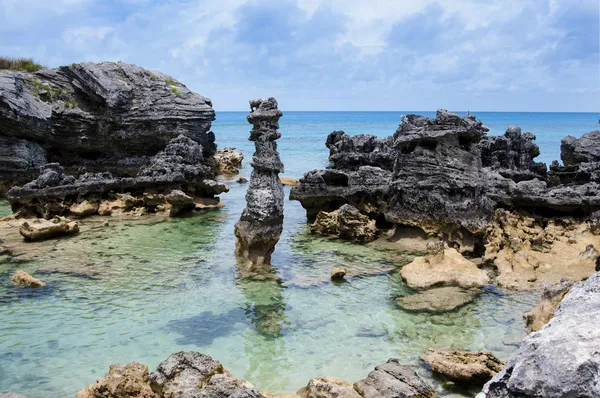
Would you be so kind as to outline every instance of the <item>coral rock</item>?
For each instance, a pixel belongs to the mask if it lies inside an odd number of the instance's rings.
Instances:
[[[33,277],[26,272],[18,269],[12,278],[12,282],[18,285],[25,287],[35,288],[40,287],[45,287],[47,284],[40,280]]]
[[[71,235],[79,232],[79,226],[77,222],[69,220],[63,217],[56,217],[50,220],[40,219],[36,219],[32,221],[24,221],[19,231],[26,241],[35,241],[53,238],[66,235]]]
[[[505,363],[501,361],[490,352],[485,351],[479,352],[473,352],[449,350],[428,349],[423,356],[423,360],[430,366],[434,372],[443,376],[455,382],[471,384],[478,384],[482,385],[496,375],[504,367]]]
[[[310,380],[306,386],[299,390],[295,393],[301,398],[360,398],[361,396],[354,388],[352,383],[347,382],[343,380],[331,377],[317,377]]]
[[[234,148],[223,148],[216,151],[213,157],[217,171],[221,174],[229,175],[233,175],[237,174],[242,165],[243,158],[243,154],[239,151]]]
[[[74,204],[69,208],[70,213],[77,217],[84,217],[92,215],[97,213],[99,209],[99,204],[95,203],[85,200],[79,203]]]
[[[124,365],[120,364],[114,364],[110,366],[108,374],[77,393],[77,398],[123,398],[127,397],[144,398],[160,398],[152,390],[149,384],[148,366],[136,362]]]
[[[315,221],[311,226],[311,232],[314,233],[329,236],[334,236],[354,242],[367,242],[375,240],[377,236],[377,230],[375,221],[364,215],[351,205],[345,204],[339,209],[332,212],[320,212]]]
[[[172,207],[170,211],[170,216],[172,217],[177,215],[187,210],[191,210],[195,208],[195,203],[193,198],[187,195],[183,192],[179,190],[174,190],[165,197],[166,200]]]
[[[423,312],[429,312],[438,313],[452,311],[469,303],[475,300],[481,292],[479,289],[465,289],[453,286],[448,286],[444,287],[434,288],[423,291],[419,291],[411,295],[400,297],[396,299],[397,304],[403,309],[408,311]]]

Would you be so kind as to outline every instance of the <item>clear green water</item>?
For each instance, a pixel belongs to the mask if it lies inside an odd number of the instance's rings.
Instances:
[[[33,262],[16,264],[0,257],[0,392],[14,391],[32,398],[51,397],[73,397],[78,390],[106,373],[111,363],[144,362],[153,368],[170,354],[182,350],[197,350],[214,356],[235,375],[273,392],[294,392],[314,376],[327,375],[353,381],[363,378],[376,365],[392,357],[399,357],[433,383],[437,383],[419,363],[418,357],[429,346],[491,350],[505,360],[516,350],[515,344],[525,335],[522,316],[534,303],[535,297],[489,290],[474,303],[447,315],[410,314],[397,308],[393,298],[407,291],[396,272],[378,272],[380,268],[401,267],[411,258],[398,253],[311,237],[305,222],[304,211],[297,202],[286,201],[284,233],[272,259],[281,282],[244,281],[238,275],[234,257],[233,225],[241,213],[246,185],[231,184],[231,192],[223,196],[226,208],[189,217],[151,224],[111,222],[111,227],[96,229],[77,238],[57,240],[54,252]],[[76,273],[37,272],[36,276],[49,283],[47,288],[34,290],[12,287],[10,277],[17,268],[32,271],[57,264],[104,269],[111,275],[92,278]],[[326,283],[330,268],[340,264],[366,274],[340,284]]]
[[[0,218],[4,217],[11,214],[12,213],[11,208],[8,202],[4,200],[0,199]]]

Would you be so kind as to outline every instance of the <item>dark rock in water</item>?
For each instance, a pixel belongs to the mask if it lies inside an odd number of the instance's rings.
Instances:
[[[200,144],[206,158],[211,157],[215,150],[214,135],[209,131],[215,116],[211,100],[189,91],[183,84],[162,73],[123,63],[104,62],[99,64],[83,63],[32,73],[0,71],[0,143],[8,140],[10,146],[0,145],[0,181],[21,182],[28,181],[43,163],[58,162],[71,171],[84,166],[91,171],[106,170],[118,175],[131,175],[151,157],[164,148],[170,140],[182,134]]]
[[[401,365],[398,359],[391,359],[385,363],[376,367],[366,378],[354,384],[354,388],[359,394],[365,398],[432,398],[436,396],[432,388],[425,383],[411,368]]]
[[[171,140],[165,149],[152,158],[148,166],[142,169],[136,177],[115,178],[109,173],[85,173],[76,178],[64,175],[64,168],[56,162],[42,166],[40,177],[21,187],[14,187],[6,194],[13,210],[27,212],[46,218],[65,213],[75,204],[85,201],[96,202],[112,193],[125,192],[134,193],[137,197],[129,196],[129,204],[125,202],[125,207],[129,209],[144,204],[144,198],[148,199],[148,193],[167,193],[174,190],[181,190],[188,194],[204,198],[210,198],[228,190],[226,186],[215,181],[209,158],[204,157],[202,145],[191,139],[182,135]],[[155,208],[157,203],[149,203],[149,207]],[[98,211],[105,211],[99,206]]]
[[[600,366],[600,329],[597,324],[600,317],[600,274],[596,273],[585,281],[575,284],[564,297],[553,317],[542,329],[529,335],[522,343],[517,354],[509,361],[506,367],[485,385],[480,397],[485,398],[542,397],[581,397],[588,398],[600,396],[599,370]]]
[[[254,141],[256,151],[253,156],[251,164],[253,169],[248,190],[246,194],[246,206],[239,221],[235,224],[236,248],[236,255],[252,269],[270,264],[271,255],[280,237],[283,225],[283,186],[278,176],[283,170],[283,165],[280,159],[275,141],[280,138],[278,121],[282,114],[274,98],[250,100],[251,111],[247,118],[253,126],[249,140]]]
[[[522,133],[518,127],[510,126],[502,137],[486,136],[488,129],[471,115],[463,117],[439,109],[434,119],[416,115],[406,115],[394,136],[379,140],[373,136],[359,135],[351,137],[340,131],[334,132],[328,136],[326,144],[330,151],[331,166],[326,170],[310,170],[291,191],[290,199],[300,201],[311,221],[321,211],[330,212],[348,203],[376,221],[421,228],[430,235],[434,235],[460,247],[462,251],[474,252],[482,247],[485,228],[491,223],[496,208],[510,208],[555,216],[566,215],[585,217],[600,209],[600,136],[600,132],[591,133],[578,140],[568,138],[563,141],[564,167],[554,162],[548,173],[545,164],[533,161],[540,152],[532,133]]]

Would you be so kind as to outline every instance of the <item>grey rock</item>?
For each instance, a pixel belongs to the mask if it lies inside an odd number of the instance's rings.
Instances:
[[[58,162],[70,171],[85,167],[90,171],[109,171],[119,176],[131,176],[154,155],[165,147],[170,140],[180,135],[185,135],[200,144],[205,158],[210,158],[216,149],[214,134],[209,131],[215,116],[211,101],[188,90],[184,85],[163,73],[124,63],[105,62],[100,64],[82,63],[33,73],[0,71],[0,143],[8,140],[11,144],[0,149],[0,182],[7,179],[6,173],[12,170],[12,181],[21,183],[30,179],[31,173],[24,165],[37,167],[46,162],[41,160],[39,148],[43,148],[47,162]],[[23,139],[30,148],[31,155],[23,156]]]
[[[478,398],[493,398],[530,397],[536,398],[571,397],[591,398],[600,396],[600,330],[597,323],[600,318],[600,274],[597,273],[585,281],[575,284],[564,297],[551,320],[540,330],[531,334],[524,340],[517,353],[509,362],[506,367],[484,386]]]
[[[246,195],[246,207],[243,211],[240,220],[236,223],[234,232],[236,237],[236,255],[251,268],[255,268],[270,264],[271,255],[280,237],[283,226],[283,186],[278,175],[285,170],[278,154],[276,140],[280,138],[278,121],[282,114],[274,98],[250,100],[251,111],[247,118],[253,126],[249,139],[255,143],[255,152],[250,164],[253,168],[248,189]]]
[[[577,139],[571,136],[567,136],[561,140],[561,158],[565,166],[577,165],[583,163],[600,162],[600,130],[597,130],[583,135],[581,138]]]
[[[425,383],[411,368],[400,364],[399,359],[389,359],[388,362],[378,366],[364,379],[354,384],[354,387],[359,394],[365,398],[431,398],[436,396],[432,388]]]

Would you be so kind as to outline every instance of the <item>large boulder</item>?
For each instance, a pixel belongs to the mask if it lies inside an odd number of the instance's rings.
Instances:
[[[399,359],[389,359],[386,363],[379,365],[364,379],[354,384],[355,389],[359,394],[365,398],[432,398],[436,396],[432,388],[428,385],[410,368],[400,364]]]
[[[600,274],[596,273],[585,281],[575,284],[565,296],[552,318],[542,329],[529,335],[522,343],[517,353],[508,363],[506,367],[485,385],[478,398],[502,398],[531,397],[535,398],[570,397],[592,398],[600,396],[600,329],[597,324],[600,317]]]
[[[504,367],[505,363],[500,360],[489,351],[474,352],[450,350],[428,349],[422,356],[423,361],[431,367],[432,371],[446,378],[455,382],[467,384],[477,384],[482,385],[496,375]]]
[[[12,183],[27,181],[46,160],[60,163],[72,171],[84,166],[90,170],[107,170],[117,175],[131,175],[152,156],[164,148],[170,140],[181,134],[192,139],[203,147],[205,157],[210,158],[215,150],[214,135],[209,131],[215,114],[210,100],[188,90],[183,84],[160,72],[125,63],[103,62],[74,64],[54,69],[46,69],[34,73],[7,71],[0,72],[0,143],[7,141],[10,145],[0,145],[0,180],[10,179]]]
[[[376,222],[368,217],[362,214],[353,206],[346,204],[337,210],[330,212],[320,212],[317,216],[315,221],[311,226],[311,232],[317,234],[336,237],[354,242],[369,242],[377,239],[377,233]]]

